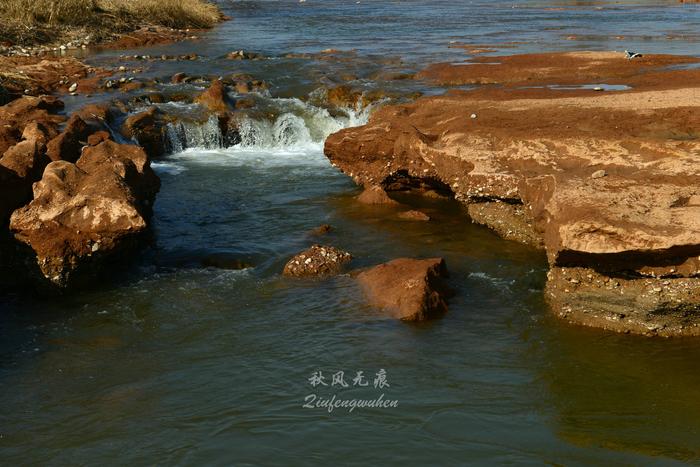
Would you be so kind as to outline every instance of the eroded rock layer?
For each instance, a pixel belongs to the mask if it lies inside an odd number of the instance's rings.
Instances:
[[[570,321],[622,331],[668,335],[697,334],[700,321],[697,296],[700,285],[700,129],[700,72],[697,68],[668,70],[668,65],[683,65],[697,60],[685,57],[651,56],[630,60],[618,53],[580,53],[525,56],[489,58],[492,63],[457,66],[441,65],[427,70],[422,76],[454,84],[494,82],[500,86],[421,99],[413,103],[379,109],[366,126],[344,130],[328,138],[325,150],[331,162],[364,186],[396,187],[396,180],[418,180],[450,188],[457,199],[467,204],[473,221],[488,225],[503,237],[545,248],[552,269],[546,293],[555,311]],[[575,271],[588,271],[582,275],[618,280],[620,293],[611,294],[596,286],[567,287],[562,278]],[[562,89],[552,86],[610,82],[633,86],[627,91],[604,91],[599,87]],[[662,291],[642,299],[640,293],[650,288]],[[669,292],[680,283],[683,293]]]

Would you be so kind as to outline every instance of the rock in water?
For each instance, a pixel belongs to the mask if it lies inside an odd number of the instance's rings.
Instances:
[[[202,93],[202,94],[195,98],[195,102],[199,103],[213,112],[226,112],[228,108],[225,85],[221,80],[217,80],[211,83],[211,87]]]
[[[372,186],[366,189],[356,198],[360,203],[372,205],[398,205],[398,202],[390,198],[384,189],[380,186]]]
[[[333,229],[332,225],[327,224],[323,224],[319,226],[310,231],[311,236],[312,235],[317,235],[315,236],[324,235],[330,233]]]
[[[614,53],[576,53],[500,57],[497,65],[485,63],[467,67],[444,64],[427,71],[438,82],[458,85],[489,82],[512,86],[542,84],[544,88],[500,93],[484,88],[465,94],[423,98],[412,103],[384,106],[373,113],[367,125],[340,130],[325,141],[325,152],[333,164],[364,186],[393,184],[400,180],[410,180],[408,187],[423,184],[448,186],[456,200],[466,204],[472,221],[488,226],[504,237],[546,249],[550,270],[546,297],[553,311],[569,321],[621,331],[667,335],[700,335],[700,164],[700,142],[693,128],[700,128],[700,89],[697,85],[700,69],[668,71],[668,65],[697,62],[697,58],[662,55],[643,57],[647,70],[642,74]],[[632,93],[579,93],[566,96],[545,86],[574,78],[582,80],[581,69],[592,79],[623,79],[636,90]],[[597,276],[602,284],[570,286],[564,277]],[[480,108],[478,124],[465,124],[465,116]],[[651,296],[647,291],[661,288],[665,292]],[[619,284],[612,293],[606,288],[614,281]]]
[[[57,125],[65,120],[65,117],[54,114],[63,108],[63,103],[59,100],[50,96],[34,97],[26,96],[15,100],[4,106],[0,107],[0,142],[0,154],[4,153],[7,149],[20,141],[24,129],[32,123],[40,123],[48,132],[47,137],[52,138],[58,134]]]
[[[421,259],[401,258],[374,267],[360,273],[357,278],[369,301],[372,305],[385,311],[393,317],[406,321],[421,321],[442,316],[448,310],[446,300],[449,292],[443,280],[448,275],[445,263],[442,258]]]
[[[152,107],[142,112],[129,116],[125,121],[121,128],[122,135],[133,140],[143,147],[147,154],[152,158],[156,158],[162,156],[165,148],[165,133],[164,126],[158,119],[159,113],[157,107]]]
[[[0,225],[6,229],[9,217],[14,210],[31,200],[32,190],[32,183],[40,179],[44,169],[50,161],[42,151],[43,146],[35,140],[25,140],[8,149],[0,160]]]
[[[64,131],[50,141],[47,146],[47,155],[52,161],[63,160],[73,162],[77,161],[81,154],[81,149],[86,142],[89,136],[93,131],[83,119],[77,115],[73,115],[68,121]]]
[[[411,211],[406,211],[399,214],[398,217],[404,220],[421,221],[430,221],[431,218],[426,214],[421,211],[415,210],[409,210]]]
[[[113,258],[137,245],[137,241],[147,228],[153,201],[159,186],[159,180],[151,168],[146,155],[139,147],[107,141],[86,149],[75,164],[65,161],[54,161],[47,166],[40,181],[33,186],[34,199],[30,204],[15,211],[11,216],[10,227],[16,238],[34,250],[41,274],[52,285],[65,288],[101,268],[107,258]]]
[[[252,267],[251,264],[236,257],[223,253],[213,253],[204,257],[200,260],[200,264],[205,267],[230,270],[238,270]]]
[[[331,246],[312,245],[312,247],[298,254],[288,261],[283,270],[283,274],[287,276],[303,277],[308,276],[326,276],[339,274],[342,270],[343,266],[353,258],[351,254]]]

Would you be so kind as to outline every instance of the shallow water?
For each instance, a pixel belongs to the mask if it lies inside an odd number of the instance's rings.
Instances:
[[[660,8],[650,3],[546,2],[351,2],[230,2],[227,11],[234,19],[195,43],[200,62],[153,64],[147,73],[163,77],[175,71],[227,73],[244,69],[274,85],[265,101],[280,114],[273,122],[251,121],[250,138],[236,148],[218,148],[210,127],[188,128],[188,148],[154,164],[164,184],[155,207],[154,243],[125,275],[93,291],[49,301],[23,296],[3,297],[0,319],[0,458],[1,464],[131,464],[298,465],[315,463],[442,465],[485,463],[659,465],[700,463],[700,377],[695,369],[700,353],[700,341],[647,339],[567,326],[548,315],[542,296],[546,263],[542,254],[469,223],[462,207],[449,200],[401,199],[430,213],[432,223],[398,221],[396,208],[368,208],[352,202],[359,189],[328,164],[322,153],[323,137],[336,128],[361,123],[367,114],[328,115],[323,109],[288,98],[305,96],[323,82],[349,70],[370,87],[377,70],[413,70],[430,61],[464,59],[464,51],[448,47],[450,40],[477,44],[518,41],[510,51],[627,48],[646,52],[697,53],[700,8],[693,6]],[[343,276],[325,281],[289,280],[278,275],[288,257],[314,242],[329,243],[354,253],[357,268],[404,256],[446,258],[455,294],[445,318],[419,326],[386,319],[365,304],[352,279]],[[233,63],[219,59],[226,51],[243,48],[275,55],[333,48],[358,50],[350,61],[291,60]],[[312,392],[327,397],[398,400],[398,407],[332,411],[301,407]],[[232,271],[201,267],[201,258],[220,253],[254,264],[254,268]],[[343,370],[347,381],[363,370],[369,387],[330,387],[331,374]],[[192,50],[193,44],[183,43],[138,53],[175,53]],[[324,222],[335,227],[327,237],[315,238],[308,232]],[[312,388],[307,379],[321,370],[330,386]],[[371,381],[384,368],[390,386],[379,390]],[[94,63],[112,63],[119,52],[91,56]],[[587,35],[580,42],[561,39],[572,34]],[[428,91],[424,83],[396,84]],[[630,40],[609,39],[625,33]]]

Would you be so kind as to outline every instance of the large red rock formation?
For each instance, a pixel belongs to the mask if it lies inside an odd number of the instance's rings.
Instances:
[[[78,281],[83,273],[91,272],[106,259],[136,245],[138,237],[146,231],[153,201],[159,186],[159,180],[150,167],[147,156],[140,147],[106,141],[95,146],[87,147],[76,163],[61,160],[50,163],[46,168],[41,179],[33,188],[34,199],[26,206],[15,211],[11,218],[10,227],[16,238],[34,250],[40,271],[49,282],[59,287],[66,287]]]
[[[472,219],[491,227],[502,236],[545,248],[552,269],[546,293],[555,310],[571,321],[613,329],[669,335],[700,333],[700,174],[700,89],[697,85],[700,69],[666,71],[659,66],[694,61],[683,57],[651,56],[627,61],[624,54],[594,53],[531,56],[532,66],[527,68],[528,56],[510,59],[498,58],[504,65],[435,66],[424,74],[454,83],[495,81],[505,86],[421,99],[411,104],[385,107],[377,111],[366,126],[340,131],[325,142],[328,158],[361,185],[396,186],[396,180],[419,180],[450,187],[455,197],[468,205]],[[563,90],[522,88],[521,82],[546,83],[555,78],[558,85],[589,80],[628,82],[636,87],[631,91],[599,92],[586,89]],[[615,296],[591,287],[569,287],[567,272],[581,269],[610,278],[624,277]],[[636,294],[643,280],[652,282],[665,293],[646,296],[642,307]]]

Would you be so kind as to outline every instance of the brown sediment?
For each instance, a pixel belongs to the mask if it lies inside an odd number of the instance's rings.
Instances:
[[[417,74],[418,78],[446,85],[491,84],[520,87],[525,86],[603,83],[610,84],[623,84],[635,87],[642,85],[647,88],[656,87],[675,88],[679,83],[688,83],[690,79],[700,76],[699,70],[690,70],[671,72],[664,72],[663,67],[695,64],[700,63],[700,58],[674,55],[646,55],[630,60],[626,59],[624,53],[614,52],[569,52],[567,53],[549,53],[500,56],[477,57],[458,65],[451,63],[440,63],[429,66],[423,71]],[[652,71],[654,81],[646,75]]]
[[[111,74],[107,70],[91,67],[72,57],[14,57],[0,56],[0,87],[5,88],[8,94],[9,100],[24,95],[36,95],[56,93],[67,93],[72,86],[76,84],[76,92],[85,93],[93,93],[98,88],[101,79]]]
[[[498,58],[501,65],[433,66],[422,75],[454,83],[489,82],[503,85],[427,98],[409,104],[384,107],[376,112],[366,126],[344,130],[328,138],[325,149],[329,159],[361,185],[398,189],[400,180],[423,180],[435,185],[448,186],[457,199],[467,204],[472,220],[489,226],[503,237],[545,248],[551,267],[546,296],[557,314],[573,322],[620,331],[666,335],[695,335],[700,318],[700,197],[700,111],[700,69],[668,70],[667,66],[697,63],[693,57],[652,56],[629,60],[621,53],[540,54]],[[571,273],[617,280],[620,285],[613,295],[595,285],[569,287],[561,281]],[[554,90],[546,87],[553,84],[619,83],[633,86],[629,91],[599,92],[584,89]],[[541,88],[522,89],[524,83],[537,83]],[[643,292],[650,287],[662,292],[651,296]]]

